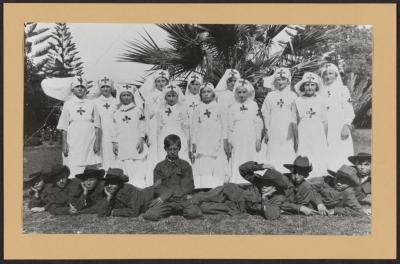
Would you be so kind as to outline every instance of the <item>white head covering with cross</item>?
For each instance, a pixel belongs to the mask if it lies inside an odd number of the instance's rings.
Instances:
[[[255,90],[252,84],[248,81],[244,79],[238,79],[236,82],[233,90],[235,98],[236,98],[236,92],[239,87],[243,87],[247,90],[249,94],[249,98],[253,100],[254,100],[255,94]]]
[[[296,93],[300,96],[302,96],[304,93],[305,92],[300,90],[303,84],[310,82],[317,84],[318,87],[316,91],[316,94],[321,94],[321,92],[323,89],[323,87],[321,79],[317,74],[310,72],[305,72],[301,80],[297,83],[296,84],[294,88],[295,88]]]
[[[116,97],[119,101],[121,93],[125,92],[129,92],[133,95],[134,95],[137,89],[134,85],[130,84],[122,83],[118,83],[116,86]]]
[[[164,104],[166,104],[165,95],[166,97],[167,93],[172,91],[176,92],[178,96],[178,100],[177,104],[181,104],[184,100],[184,96],[182,91],[181,88],[173,84],[170,84],[166,86],[163,93],[163,100]]]
[[[205,82],[207,83],[203,83],[200,88],[199,97],[200,95],[200,101],[201,99],[201,92],[205,90],[207,90],[211,91],[214,94],[214,101],[216,97],[215,96],[216,96],[215,92],[215,88],[213,84],[209,82]]]
[[[222,77],[219,81],[215,89],[218,93],[219,92],[227,90],[227,84],[226,84],[228,79],[232,77],[233,77],[238,80],[239,78],[240,80],[241,76],[238,70],[234,69],[227,69]]]
[[[194,81],[198,81],[200,84],[201,86],[203,83],[203,78],[201,74],[194,72],[193,72],[188,76],[187,80],[187,84],[186,88],[185,97],[189,97],[190,96],[189,87],[191,82]]]
[[[320,75],[322,79],[324,73],[328,71],[332,71],[336,73],[337,78],[335,80],[331,85],[333,86],[337,85],[344,86],[340,73],[339,69],[335,64],[331,63],[325,63],[320,69]]]

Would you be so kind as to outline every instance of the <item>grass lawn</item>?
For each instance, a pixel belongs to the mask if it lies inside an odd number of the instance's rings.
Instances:
[[[326,217],[318,216],[284,215],[278,220],[269,221],[260,216],[246,214],[236,216],[206,215],[203,219],[187,220],[180,216],[173,216],[158,222],[147,222],[140,217],[136,218],[119,218],[115,217],[99,218],[94,215],[60,216],[53,216],[46,212],[42,213],[32,213],[27,210],[25,200],[23,218],[23,233],[59,233],[68,234],[72,233],[93,234],[97,233],[106,234],[284,234],[343,235],[370,235],[371,222],[370,217],[346,217],[334,216]],[[42,156],[49,162],[56,162],[54,154],[42,154],[43,149],[36,149],[37,154],[25,150],[24,157],[24,169],[28,171],[40,161],[44,160]],[[371,152],[371,130],[357,130],[354,135],[355,152]]]

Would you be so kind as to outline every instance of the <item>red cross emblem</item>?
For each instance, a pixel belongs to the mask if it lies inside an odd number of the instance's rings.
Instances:
[[[246,108],[243,104],[240,109],[240,111],[245,111],[249,109],[247,108]]]
[[[165,112],[165,114],[166,112],[169,117],[172,112],[171,108],[169,106],[168,108]]]
[[[121,120],[126,123],[127,123],[132,119],[128,116],[126,114],[125,117]]]
[[[104,104],[103,107],[107,109],[107,111],[110,106],[108,103]]]
[[[315,110],[314,112],[312,108],[310,108],[306,113],[310,119],[311,117],[312,119],[312,116],[316,114]]]
[[[81,116],[84,112],[87,112],[85,110],[80,107],[79,108],[77,111],[77,114],[78,112]]]
[[[284,102],[282,98],[277,102],[277,106],[278,104],[282,109]]]
[[[111,79],[109,79],[106,77],[104,77],[101,81],[105,83],[106,83]]]
[[[206,111],[204,114],[205,115],[209,118],[210,118],[211,113],[207,108]]]

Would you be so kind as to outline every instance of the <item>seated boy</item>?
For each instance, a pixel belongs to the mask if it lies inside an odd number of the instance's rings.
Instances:
[[[98,216],[102,217],[105,216],[130,217],[136,217],[147,210],[153,197],[153,186],[143,189],[139,189],[132,185],[127,183],[129,181],[129,177],[123,174],[123,170],[116,168],[110,168],[107,172],[106,176],[101,180],[104,180],[104,197],[98,205]]]
[[[71,214],[92,214],[97,213],[97,204],[103,197],[103,182],[100,181],[104,176],[105,171],[94,166],[87,166],[84,171],[84,172],[75,176],[77,179],[81,180],[79,184],[74,184],[70,193],[71,209]]]
[[[202,213],[199,207],[191,201],[191,194],[194,188],[192,169],[189,163],[179,158],[178,154],[181,148],[181,141],[179,136],[171,134],[164,139],[164,148],[167,153],[165,160],[158,163],[154,170],[154,190],[155,198],[147,211],[143,216],[144,219],[156,221],[174,214],[183,214],[184,217],[190,219],[201,217]]]
[[[355,156],[351,156],[347,159],[354,165],[357,170],[357,174],[359,178],[360,182],[359,186],[355,187],[356,196],[361,205],[362,204],[371,205],[371,155],[367,153],[359,153]]]
[[[359,180],[357,174],[357,170],[353,167],[344,165],[336,172],[328,170],[328,173],[332,175],[332,176],[321,177],[313,179],[312,186],[320,193],[323,202],[329,210],[328,214],[351,216],[361,216],[365,214],[356,197],[355,187],[359,186]]]
[[[285,174],[285,175],[291,183],[289,187],[286,192],[286,201],[281,205],[281,209],[287,212],[292,213],[296,213],[300,212],[305,215],[309,215],[318,213],[322,215],[327,215],[328,211],[322,201],[321,197],[314,189],[306,179],[309,175],[312,170],[312,166],[309,161],[310,160],[306,157],[299,156],[294,160],[293,164],[284,164],[284,167],[288,168],[292,172]],[[315,208],[319,211],[314,210]]]
[[[24,179],[24,185],[28,187],[29,188],[28,195],[29,193],[29,198],[28,207],[30,211],[35,212],[42,212],[46,209],[44,207],[46,203],[45,200],[46,195],[47,197],[47,191],[44,189],[47,189],[44,182],[44,178],[46,173],[42,171],[41,171],[29,175],[28,179]]]
[[[48,184],[46,202],[46,211],[47,211],[54,215],[63,215],[74,214],[73,210],[71,210],[70,203],[70,193],[74,186],[79,185],[79,180],[75,179],[68,179],[70,172],[69,167],[60,165],[56,165],[51,168],[50,172],[44,180]]]

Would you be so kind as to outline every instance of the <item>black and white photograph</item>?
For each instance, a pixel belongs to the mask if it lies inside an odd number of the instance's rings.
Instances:
[[[152,234],[255,235],[329,235],[362,236],[371,234],[371,151],[373,27],[369,25],[198,24],[47,23],[24,22],[24,103],[23,200],[23,234]]]

